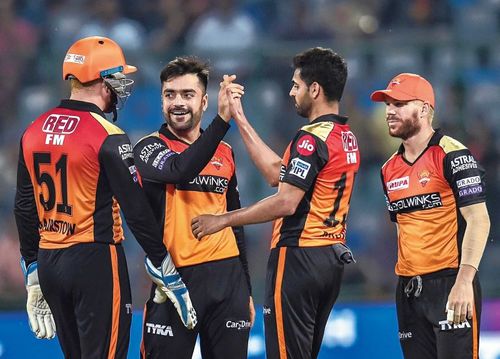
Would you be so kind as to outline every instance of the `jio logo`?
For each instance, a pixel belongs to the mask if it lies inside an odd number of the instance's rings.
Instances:
[[[297,147],[296,147],[298,152],[302,155],[307,156],[311,155],[315,150],[316,143],[315,142],[315,138],[310,135],[303,135],[298,141]]]

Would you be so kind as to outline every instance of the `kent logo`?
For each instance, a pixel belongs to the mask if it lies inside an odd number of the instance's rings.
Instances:
[[[52,114],[45,121],[42,127],[42,131],[47,134],[45,140],[45,144],[63,145],[64,141],[66,135],[73,133],[79,123],[80,119],[79,117],[75,116]]]
[[[302,155],[307,156],[311,155],[315,150],[315,145],[316,145],[315,141],[313,137],[309,135],[303,135],[298,141],[297,147],[296,147],[298,152]]]

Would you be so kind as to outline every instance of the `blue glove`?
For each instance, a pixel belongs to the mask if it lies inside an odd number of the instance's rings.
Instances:
[[[21,266],[24,274],[27,291],[27,311],[29,319],[29,324],[32,331],[38,339],[51,339],[55,337],[56,333],[56,326],[50,309],[44,297],[39,284],[37,269],[37,262],[32,262],[27,268],[23,257],[21,260]]]
[[[169,254],[164,258],[160,267],[156,268],[147,256],[145,262],[146,271],[152,280],[157,286],[153,300],[156,303],[160,304],[166,301],[167,297],[174,305],[184,325],[189,329],[193,329],[197,323],[197,319],[196,312],[193,306],[187,289],[175,267]]]

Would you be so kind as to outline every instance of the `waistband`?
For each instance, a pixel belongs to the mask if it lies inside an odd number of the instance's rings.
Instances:
[[[410,280],[415,277],[419,276],[422,280],[428,280],[452,276],[456,276],[458,272],[458,268],[447,268],[434,272],[420,275],[412,276],[399,276],[400,280],[406,281]]]

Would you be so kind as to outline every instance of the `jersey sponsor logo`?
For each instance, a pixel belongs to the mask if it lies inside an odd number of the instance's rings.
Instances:
[[[122,160],[124,160],[128,158],[133,158],[133,149],[131,144],[123,144],[118,146],[118,151],[121,156]]]
[[[446,331],[456,329],[462,329],[471,328],[471,326],[467,319],[463,322],[459,324],[452,324],[447,321],[449,320],[440,320],[439,323],[441,331]]]
[[[345,231],[343,231],[340,233],[331,233],[324,231],[323,232],[320,237],[324,238],[335,239],[345,239]]]
[[[299,158],[295,158],[291,160],[291,168],[289,172],[290,174],[298,177],[302,179],[306,178],[308,173],[311,166],[311,164]]]
[[[64,144],[65,135],[73,133],[77,126],[80,120],[79,116],[72,116],[56,114],[52,114],[47,117],[42,127],[42,131],[46,133],[45,144],[62,145]]]
[[[421,170],[417,175],[419,179],[419,183],[424,187],[426,186],[429,181],[430,183],[431,178],[430,178],[433,173],[427,170]]]
[[[314,138],[310,135],[304,135],[297,141],[297,145],[296,148],[299,153],[304,156],[310,156],[316,149],[316,142]]]
[[[390,202],[389,210],[393,212],[403,213],[407,213],[420,210],[425,210],[439,207],[443,206],[441,196],[437,191],[433,193],[423,194],[404,198],[394,201]]]
[[[456,181],[457,188],[461,188],[468,187],[476,185],[481,184],[481,180],[480,176],[472,176],[474,177],[469,177]]]
[[[464,188],[459,190],[459,197],[463,197],[468,196],[479,194],[483,192],[483,189],[481,185],[474,185],[476,186],[466,187]]]
[[[452,170],[452,174],[454,174],[461,171],[478,168],[478,167],[477,163],[472,155],[464,155],[457,157],[450,161],[451,166]]]
[[[402,340],[411,339],[412,339],[413,335],[414,334],[410,331],[406,332],[402,331],[404,332],[398,332],[399,339],[402,341]]]
[[[191,181],[187,183],[182,183],[177,185],[176,188],[179,190],[183,190],[201,192],[206,192],[217,193],[221,194],[225,193],[228,187],[229,182],[228,178],[210,175],[198,175]]]
[[[70,223],[62,220],[44,219],[39,222],[39,231],[46,231],[58,233],[62,234],[67,236],[75,234],[76,224],[74,223]]]
[[[346,160],[348,164],[352,164],[357,163],[357,153],[358,147],[357,140],[353,133],[351,131],[347,131],[345,132],[341,132],[341,136],[343,145],[343,148],[346,153]]]
[[[79,116],[72,116],[55,114],[51,114],[45,121],[42,127],[42,131],[46,133],[59,134],[70,134],[74,132],[78,125],[80,120]]]
[[[282,164],[281,163],[280,169],[279,180],[282,181],[286,173],[286,166]]]
[[[358,147],[357,140],[354,134],[350,131],[346,131],[346,132],[342,131],[341,134],[344,152],[350,152],[357,151]]]
[[[267,306],[263,306],[263,315],[270,315],[271,313],[271,308]]]
[[[137,170],[135,165],[133,165],[128,167],[129,171],[132,176],[134,182],[137,182],[138,181]]]
[[[225,328],[240,330],[249,330],[251,327],[251,322],[246,320],[239,320],[235,321],[231,320],[227,320],[225,326],[227,327]]]
[[[163,150],[160,152],[158,154],[155,158],[152,163],[152,166],[161,170],[166,160],[167,159],[174,154],[174,152],[167,148],[168,149]]]
[[[128,314],[132,314],[133,309],[132,308],[132,304],[130,303],[126,303],[125,306],[127,315]]]
[[[223,159],[220,157],[213,156],[210,162],[211,166],[212,164],[218,171],[223,165]]]
[[[64,62],[74,63],[79,64],[84,64],[85,60],[85,56],[84,55],[68,53],[65,57]]]
[[[405,177],[398,178],[385,183],[389,192],[405,189],[409,187],[409,176],[405,176]]]
[[[146,322],[147,333],[157,335],[165,336],[169,336],[173,337],[173,331],[171,326],[156,324]]]
[[[164,149],[166,147],[162,144],[158,143],[151,143],[153,144],[148,144],[143,147],[141,151],[139,156],[142,161],[146,163],[148,162],[150,157],[155,151],[160,149]]]

